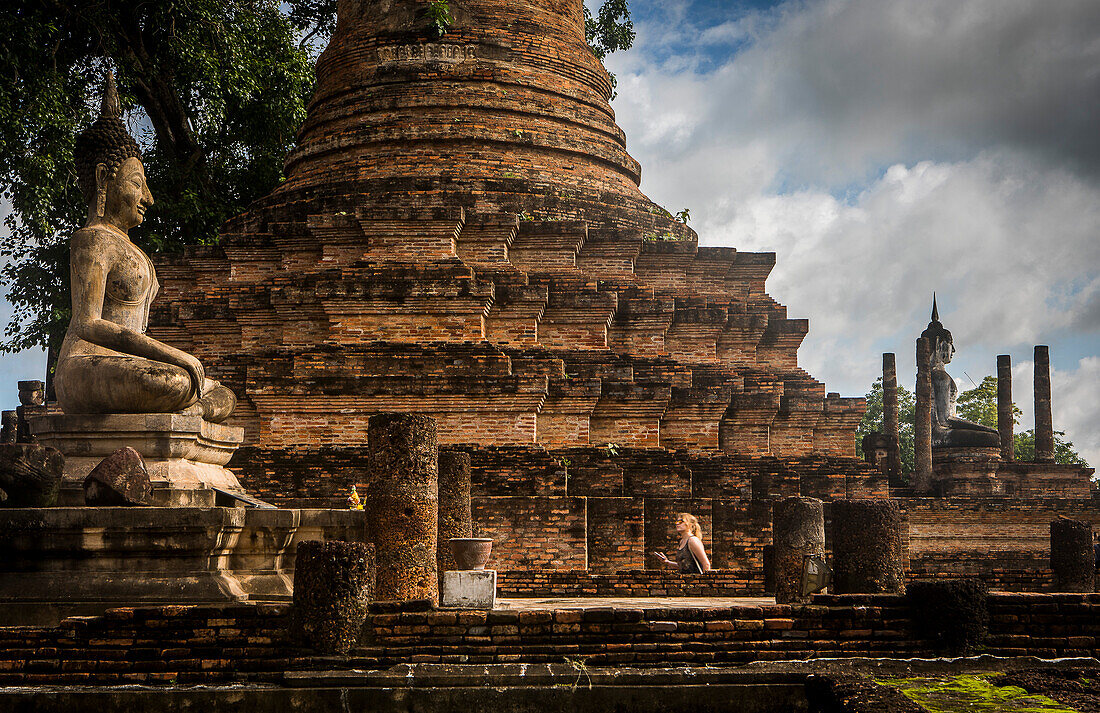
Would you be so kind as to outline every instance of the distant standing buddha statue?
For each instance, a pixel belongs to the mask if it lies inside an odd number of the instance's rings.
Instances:
[[[955,350],[951,333],[939,321],[937,305],[934,297],[930,324],[920,336],[928,341],[930,354],[930,367],[932,386],[932,447],[999,447],[999,436],[995,429],[957,417],[956,412],[957,385],[945,369],[945,365],[951,362]]]
[[[227,388],[205,377],[203,366],[196,357],[145,335],[150,306],[160,287],[150,258],[128,238],[128,230],[140,224],[153,199],[148,187],[138,145],[121,121],[119,102],[113,75],[107,74],[100,117],[77,137],[74,153],[80,187],[88,206],[87,223],[72,236],[70,264],[72,317],[57,362],[54,383],[60,408],[68,414],[179,413],[200,416],[218,424],[232,414],[236,401],[234,394]]]

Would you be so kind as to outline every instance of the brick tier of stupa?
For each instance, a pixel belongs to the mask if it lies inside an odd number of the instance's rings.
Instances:
[[[496,568],[550,567],[607,570],[641,567],[645,551],[666,547],[670,513],[685,508],[700,514],[718,566],[757,561],[768,519],[752,509],[751,491],[841,497],[873,482],[876,472],[855,459],[854,433],[864,402],[832,394],[798,366],[797,351],[809,327],[764,292],[775,255],[698,245],[697,235],[639,192],[640,166],[629,156],[609,102],[610,78],[585,44],[580,0],[449,0],[453,23],[443,37],[433,35],[421,0],[341,0],[333,40],[319,59],[317,86],[282,185],[224,226],[219,244],[157,261],[162,288],[149,333],[197,355],[240,396],[232,423],[245,427],[248,444],[232,464],[247,488],[272,500],[302,504],[343,499],[349,484],[362,481],[367,418],[377,412],[412,411],[436,417],[441,443],[473,452],[475,521],[496,539]]]

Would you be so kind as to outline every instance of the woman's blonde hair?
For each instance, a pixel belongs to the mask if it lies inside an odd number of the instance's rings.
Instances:
[[[678,514],[678,518],[687,524],[689,528],[689,534],[702,539],[702,531],[697,518],[689,513],[682,512]]]

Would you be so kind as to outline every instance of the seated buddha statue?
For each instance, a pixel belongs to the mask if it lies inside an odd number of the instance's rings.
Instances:
[[[930,367],[932,386],[932,447],[999,447],[999,435],[995,429],[960,418],[956,414],[957,385],[944,366],[951,361],[955,352],[952,335],[939,321],[938,310],[934,298],[930,323],[921,336],[928,340],[930,348]]]
[[[159,289],[153,264],[147,255],[130,240],[127,231],[140,224],[153,199],[147,184],[139,148],[121,120],[117,92],[112,75],[107,75],[99,119],[77,137],[74,150],[78,181],[88,208],[86,224],[72,236],[70,246],[71,320],[59,354],[54,377],[55,392],[61,409],[67,414],[174,413],[203,416],[207,421],[222,422],[232,413],[237,399],[229,389],[205,377],[203,366],[195,356],[145,335],[150,306]]]

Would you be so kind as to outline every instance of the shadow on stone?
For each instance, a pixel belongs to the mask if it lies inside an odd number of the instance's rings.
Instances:
[[[6,507],[54,507],[57,503],[64,465],[64,456],[56,449],[35,443],[0,443],[0,490],[6,497],[1,499]]]

